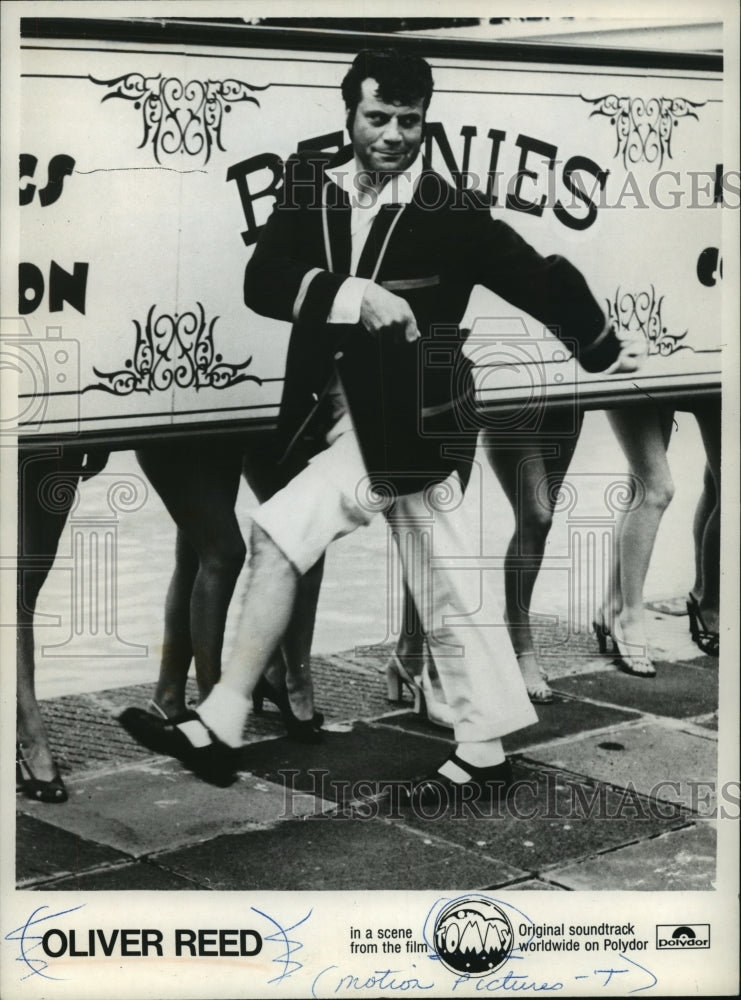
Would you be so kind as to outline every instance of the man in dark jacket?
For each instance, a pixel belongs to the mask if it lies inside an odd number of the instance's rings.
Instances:
[[[445,570],[445,558],[476,554],[469,529],[456,510],[468,479],[476,437],[470,364],[461,353],[464,339],[458,328],[474,284],[482,284],[550,328],[575,350],[582,365],[590,370],[636,370],[634,351],[619,343],[579,272],[562,257],[540,257],[473,192],[457,192],[423,162],[419,151],[433,81],[426,61],[389,51],[361,51],[342,84],[352,149],[334,161],[315,153],[289,159],[283,191],[245,272],[245,302],[256,312],[293,323],[279,426],[281,460],[292,476],[287,486],[255,512],[249,582],[237,642],[239,657],[225,668],[221,680],[179,734],[201,748],[194,755],[229,768],[228,748],[239,746],[250,694],[289,622],[298,577],[319,559],[331,541],[363,525],[383,508],[395,535],[454,724],[457,749],[433,775],[414,784],[411,794],[424,800],[442,793],[499,795],[511,779],[500,737],[536,721],[505,629],[478,628],[468,622],[480,604],[484,572],[473,562],[469,569]],[[430,547],[432,557],[419,573],[410,564]]]

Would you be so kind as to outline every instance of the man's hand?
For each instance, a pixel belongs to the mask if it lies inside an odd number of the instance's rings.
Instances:
[[[360,310],[360,320],[365,329],[373,335],[388,333],[394,334],[410,342],[420,339],[420,333],[411,309],[406,300],[392,293],[375,283],[369,282],[362,299]]]
[[[634,339],[622,341],[621,352],[615,362],[608,368],[604,374],[609,375],[621,373],[630,373],[639,370],[646,358],[648,351],[648,342],[642,335]]]

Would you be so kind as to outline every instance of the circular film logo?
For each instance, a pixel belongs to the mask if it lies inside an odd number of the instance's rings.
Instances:
[[[435,923],[434,938],[435,949],[442,962],[451,972],[480,976],[492,973],[504,963],[510,954],[513,946],[513,929],[506,915],[497,905],[482,897],[468,897],[454,902],[443,910]]]

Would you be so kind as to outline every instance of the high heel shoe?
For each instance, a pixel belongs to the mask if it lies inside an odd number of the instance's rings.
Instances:
[[[537,660],[533,651],[527,650],[516,654],[517,659],[530,702],[534,704],[551,704],[554,700],[554,693],[547,683],[547,675]],[[529,662],[532,666],[527,667],[522,665]]]
[[[422,694],[421,687],[409,673],[402,662],[398,654],[394,651],[386,667],[385,679],[386,677],[387,701],[396,704],[405,704],[403,696],[405,689],[409,691],[413,699],[415,713],[420,714],[422,707]]]
[[[252,693],[252,699],[253,709],[256,714],[263,714],[263,703],[265,699],[269,700],[279,711],[286,727],[287,735],[298,742],[309,744],[316,744],[322,742],[323,738],[321,727],[324,721],[324,714],[315,710],[312,719],[304,720],[298,719],[293,712],[286,689],[276,690],[265,676],[261,676]]]
[[[601,615],[599,620],[593,620],[592,625],[597,641],[600,655],[607,655],[608,651],[607,642],[608,638],[611,638],[611,633],[609,627],[604,623],[604,619]]]
[[[62,803],[68,800],[68,794],[60,775],[55,764],[55,774],[51,780],[43,780],[36,778],[23,754],[23,748],[20,742],[16,743],[16,777],[17,787],[27,798],[47,803]]]
[[[405,687],[413,697],[413,709],[416,714],[434,724],[451,730],[454,726],[453,714],[448,704],[440,696],[442,692],[439,682],[435,683],[430,674],[429,665],[427,661],[421,673],[417,678],[410,675],[397,653],[393,653],[386,667],[387,698],[390,703],[405,705],[409,703],[402,698]]]
[[[630,675],[647,679],[656,677],[656,671],[654,663],[645,651],[641,653],[632,653],[627,651],[630,646],[635,644],[629,644],[622,633],[618,622],[616,621],[613,626],[612,634],[613,652],[615,654],[614,661],[620,670]]]
[[[690,592],[686,603],[689,620],[689,628],[692,640],[702,652],[715,657],[719,657],[719,632],[712,631],[705,625],[697,599]]]

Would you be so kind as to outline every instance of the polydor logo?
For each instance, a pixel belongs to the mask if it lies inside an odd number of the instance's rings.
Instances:
[[[690,925],[683,925],[656,925],[656,945],[657,949],[691,950],[710,949],[710,924]]]

